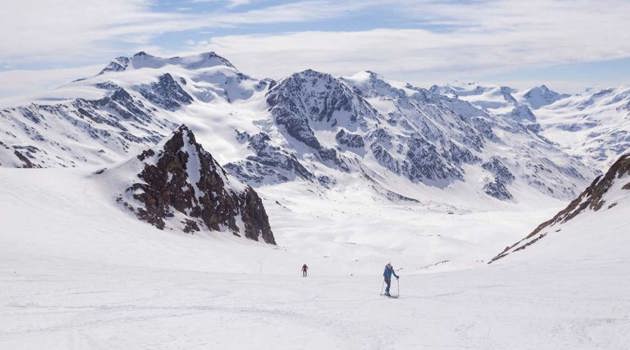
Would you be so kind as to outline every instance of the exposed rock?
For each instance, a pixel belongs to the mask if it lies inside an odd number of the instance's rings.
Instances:
[[[108,72],[118,72],[126,70],[129,64],[130,60],[128,57],[117,57],[104,68],[103,68],[99,74],[100,75],[101,75]]]
[[[484,185],[483,189],[485,193],[500,200],[508,200],[514,198],[507,188],[507,185],[511,184],[515,179],[515,177],[509,170],[501,160],[496,157],[491,157],[490,160],[482,164],[482,168],[494,175],[494,180]]]
[[[361,124],[364,118],[374,117],[377,113],[368,103],[350,89],[346,84],[328,74],[321,73],[311,70],[307,70],[293,75],[274,86],[267,96],[267,103],[277,123],[285,128],[287,133],[297,140],[317,150],[321,148],[320,142],[315,136],[310,123],[314,122],[331,126]]]
[[[492,173],[496,178],[502,182],[510,184],[515,178],[514,176],[500,159],[496,157],[491,157],[490,160],[482,164],[482,168]]]
[[[179,229],[185,232],[193,232],[205,229],[213,231],[230,231],[236,235],[275,244],[275,242],[262,201],[254,190],[229,177],[223,168],[216,162],[214,158],[197,143],[191,130],[182,124],[158,151],[147,150],[130,161],[132,166],[141,169],[137,176],[141,181],[132,183],[118,199],[136,214],[138,218],[162,229],[166,228]]]
[[[311,181],[316,177],[299,162],[296,156],[278,147],[271,144],[269,136],[265,133],[261,133],[251,136],[244,132],[238,132],[237,139],[243,142],[248,141],[248,147],[256,153],[249,156],[244,160],[226,164],[225,168],[234,176],[245,182],[256,185],[286,182],[298,178]]]
[[[463,179],[463,172],[452,165],[448,164],[438,151],[437,147],[423,138],[419,137],[413,137],[407,145],[408,149],[406,153],[407,162],[403,164],[402,168],[409,178],[414,181],[431,180],[435,181],[444,180],[449,181],[452,179]]]
[[[489,195],[500,200],[508,200],[513,198],[512,194],[508,190],[503,182],[495,178],[495,180],[491,182],[485,184],[483,188],[484,192]]]
[[[139,92],[148,100],[159,106],[169,110],[175,110],[181,107],[181,105],[190,104],[194,99],[187,93],[181,87],[173,78],[171,74],[167,73],[159,77],[158,81],[147,86],[146,85],[139,88]]]
[[[349,132],[342,128],[335,136],[337,143],[346,147],[351,148],[363,148],[365,145],[365,143],[362,136],[358,134],[354,134]]]

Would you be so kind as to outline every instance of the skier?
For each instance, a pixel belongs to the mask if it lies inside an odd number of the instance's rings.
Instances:
[[[302,269],[302,273],[303,277],[307,277],[308,266],[305,264],[303,264]]]
[[[390,295],[391,297],[390,292],[391,278],[392,274],[397,278],[395,279],[399,279],[399,277],[395,272],[392,265],[388,262],[385,267],[383,275],[384,276],[384,280],[386,284],[385,294],[384,295],[389,297]]]

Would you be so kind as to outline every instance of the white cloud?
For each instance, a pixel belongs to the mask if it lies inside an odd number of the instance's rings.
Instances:
[[[257,2],[256,0],[192,0],[193,3],[217,3],[226,2],[228,3],[228,7],[232,8],[240,6],[245,5],[251,4]]]
[[[59,69],[37,70],[22,70],[0,71],[0,102],[0,106],[28,103],[33,96],[45,93],[50,90],[79,78],[93,75],[99,72],[102,66],[84,66],[82,67]]]
[[[481,0],[462,3],[450,2],[403,0],[307,0],[240,11],[240,6],[257,0],[228,0],[221,2],[233,8],[217,8],[220,0],[209,0],[207,13],[193,13],[176,11],[156,13],[150,9],[155,0],[19,0],[0,6],[0,65],[14,66],[26,62],[78,64],[100,62],[104,64],[121,51],[131,51],[138,48],[157,53],[175,53],[153,40],[161,33],[231,27],[254,31],[264,29],[266,25],[285,24],[335,19],[337,27],[344,28],[344,20],[353,20],[352,15],[375,6],[386,6],[391,11],[382,16],[398,16],[399,24],[415,29],[386,28],[358,31],[319,31],[221,36],[189,43],[191,51],[213,49],[232,61],[245,72],[258,76],[281,77],[300,69],[313,68],[338,74],[347,74],[364,69],[371,69],[393,78],[417,81],[442,81],[454,79],[471,79],[517,68],[630,57],[630,22],[626,18],[630,10],[630,2],[621,0],[586,1],[546,0]]]
[[[252,0],[230,0],[230,5],[233,7],[245,5],[249,4],[253,2]]]
[[[0,6],[0,30],[3,34],[0,40],[0,61],[35,60],[42,57],[85,56],[95,55],[89,50],[99,49],[103,50],[108,47],[93,45],[97,42],[111,38],[110,29],[136,22],[145,20],[153,15],[144,11],[148,1],[144,0],[110,0],[106,1],[94,0],[52,0],[48,1],[30,0],[11,1],[11,3]]]
[[[252,10],[236,12],[227,12],[213,4],[208,4],[208,12],[184,13],[175,10],[171,12],[151,12],[152,0],[19,0],[0,6],[0,30],[3,34],[0,40],[0,63],[17,64],[27,62],[42,62],[85,61],[99,57],[111,57],[113,53],[119,51],[121,46],[128,47],[136,47],[146,45],[158,34],[207,28],[232,27],[243,25],[289,23],[317,20],[342,15],[356,9],[369,6],[370,2],[335,2],[328,0],[306,1],[270,6]],[[233,0],[230,6],[243,5],[250,0]]]
[[[440,79],[447,80],[462,78],[467,79],[519,68],[630,57],[630,21],[625,17],[630,11],[630,3],[620,1],[593,2],[555,1],[494,1],[474,2],[469,5],[449,5],[433,3],[406,4],[406,18],[422,18],[425,23],[449,27],[445,31],[443,27],[427,29],[380,29],[352,32],[304,32],[262,35],[243,35],[216,37],[192,46],[195,50],[212,49],[224,55],[245,71],[260,76],[280,77],[300,69],[313,68],[339,74],[348,74],[364,69],[370,69],[395,78],[419,81]]]

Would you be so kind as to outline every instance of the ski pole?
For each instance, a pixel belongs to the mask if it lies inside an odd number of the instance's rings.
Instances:
[[[397,278],[397,279],[397,288],[398,296],[400,296],[399,280],[399,278]]]

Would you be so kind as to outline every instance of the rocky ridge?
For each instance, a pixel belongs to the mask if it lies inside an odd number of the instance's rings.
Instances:
[[[211,231],[228,231],[237,236],[243,236],[250,239],[275,245],[275,240],[261,199],[253,188],[243,184],[231,177],[197,141],[191,130],[182,124],[159,148],[146,150],[136,157],[119,167],[101,172],[98,176],[107,176],[112,172],[126,184],[124,190],[117,196],[117,201],[135,214],[138,218],[151,224],[160,229],[173,229],[191,233],[204,230]],[[129,168],[134,175],[129,178]]]
[[[525,249],[553,232],[560,232],[563,224],[587,212],[595,212],[611,209],[619,204],[617,201],[608,199],[613,188],[620,191],[627,191],[628,194],[623,198],[630,201],[630,154],[625,154],[620,157],[610,168],[604,175],[597,178],[576,198],[565,208],[559,212],[552,218],[546,221],[541,224],[523,239],[510,246],[507,247],[490,261],[490,263],[503,258],[515,252]]]

